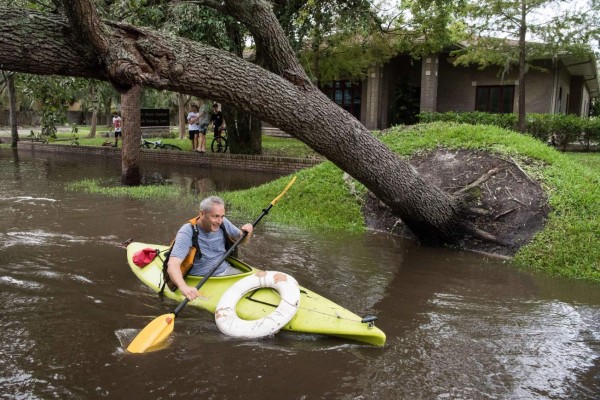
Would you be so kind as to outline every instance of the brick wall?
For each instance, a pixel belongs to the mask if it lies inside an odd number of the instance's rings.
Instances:
[[[281,157],[211,153],[201,154],[189,151],[141,150],[141,161],[154,161],[164,163],[181,164],[236,169],[290,173],[319,164],[322,160]],[[18,144],[18,148],[25,151],[59,153],[93,155],[121,159],[121,148],[84,146],[53,144],[44,144],[21,140]]]

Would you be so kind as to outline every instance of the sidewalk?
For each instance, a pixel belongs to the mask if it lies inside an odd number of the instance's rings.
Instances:
[[[31,131],[37,132],[41,132],[41,126],[18,126],[18,133],[20,138],[23,138],[29,135]],[[11,137],[11,128],[8,126],[0,126],[0,137]],[[62,133],[69,132],[72,130],[71,126],[65,126],[63,127],[57,127],[57,131]]]

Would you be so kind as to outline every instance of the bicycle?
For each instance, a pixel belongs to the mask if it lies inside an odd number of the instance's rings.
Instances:
[[[225,128],[221,131],[221,135],[217,136],[214,137],[211,143],[211,151],[214,152],[221,153],[221,152],[225,153],[226,152],[228,148],[227,133],[227,128]]]
[[[181,151],[182,149],[178,146],[166,143],[162,143],[161,139],[154,142],[143,138],[142,139],[140,147],[140,148],[153,149],[175,150],[177,150]]]

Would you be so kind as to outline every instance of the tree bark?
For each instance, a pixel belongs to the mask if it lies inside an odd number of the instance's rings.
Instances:
[[[89,136],[90,138],[94,138],[96,137],[97,125],[97,118],[98,112],[97,108],[94,108],[92,112],[91,120],[90,125],[90,131]]]
[[[228,140],[230,153],[235,154],[245,154],[258,155],[262,153],[262,125],[259,118],[253,118],[251,113],[235,107],[225,107],[230,109],[225,119],[228,130]],[[228,38],[234,45],[232,52],[243,59],[244,39],[239,24],[236,22],[230,21],[225,24]]]
[[[433,244],[454,243],[464,235],[464,209],[458,200],[420,177],[415,170],[378,140],[351,115],[332,102],[308,80],[267,3],[262,1],[226,2],[228,13],[247,25],[254,36],[263,62],[273,73],[232,54],[198,43],[115,22],[105,22],[104,28],[110,31],[111,48],[117,48],[120,58],[111,57],[101,58],[95,47],[84,43],[62,16],[10,9],[0,9],[0,14],[5,23],[0,26],[0,61],[5,69],[43,75],[54,74],[109,80],[125,86],[141,85],[212,99],[250,112],[255,116],[295,136],[361,182],[397,214],[421,241]],[[131,120],[125,114],[125,136],[132,135]]]
[[[92,115],[90,125],[90,130],[89,137],[92,138],[96,138],[97,122],[98,109],[97,102],[96,93],[95,89],[95,85],[90,85],[89,89],[90,91],[90,98],[93,109],[92,110]]]
[[[106,127],[110,128],[108,129],[112,128],[112,114],[111,110],[112,106],[112,100],[110,97],[106,102],[104,106],[106,111],[105,115],[104,115],[106,119]]]
[[[186,117],[185,110],[186,106],[185,95],[180,93],[179,92],[177,96],[178,102],[178,117],[179,135],[179,139],[186,139]]]
[[[260,155],[262,152],[262,124],[259,118],[253,118],[251,113],[231,107],[225,110],[224,116],[227,126],[229,148],[232,154],[243,154]]]
[[[526,45],[527,23],[526,16],[527,18],[527,5],[525,0],[521,0],[521,16],[519,32],[519,70],[518,74],[519,78],[518,93],[518,130],[524,134],[526,130],[526,85],[525,73],[526,75]]]
[[[19,139],[18,132],[17,109],[16,93],[14,79],[14,73],[4,73],[7,84],[7,89],[9,101],[9,118],[11,130],[11,147],[16,149]]]
[[[141,181],[140,167],[138,162],[140,153],[141,123],[140,105],[141,91],[141,86],[135,85],[128,91],[121,95],[122,114],[121,115],[123,120],[122,127],[122,170],[121,181],[123,185],[132,186],[140,185]]]

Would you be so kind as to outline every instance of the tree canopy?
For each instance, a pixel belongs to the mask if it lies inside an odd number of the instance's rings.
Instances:
[[[526,74],[529,69],[535,68],[533,61],[542,58],[552,58],[564,53],[579,54],[592,52],[590,44],[593,39],[597,39],[600,28],[598,23],[600,12],[595,0],[587,0],[579,2],[581,7],[572,7],[573,2],[566,0],[479,0],[467,2],[463,11],[468,27],[467,46],[462,50],[455,52],[457,65],[475,64],[482,68],[495,65],[500,67],[503,75],[517,65],[518,73],[519,130],[525,131],[526,96]]]

